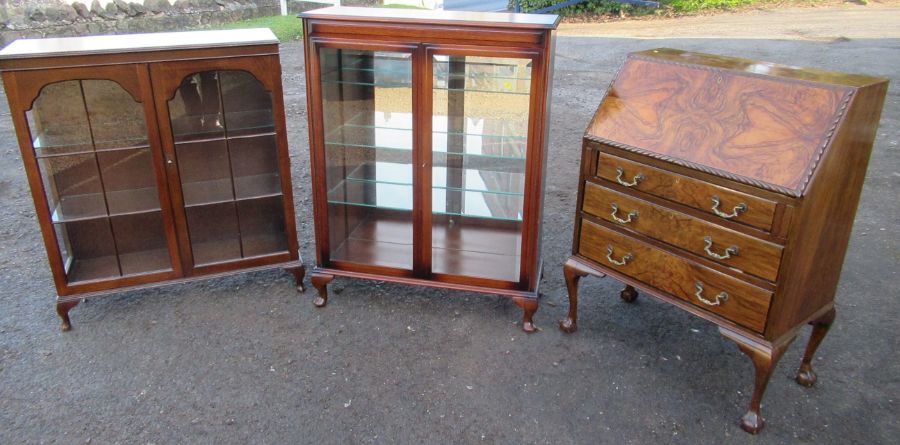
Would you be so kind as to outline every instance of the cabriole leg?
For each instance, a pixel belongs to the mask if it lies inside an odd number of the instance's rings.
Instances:
[[[751,434],[757,434],[764,428],[765,422],[761,414],[761,401],[773,371],[784,352],[794,338],[776,347],[768,347],[752,341],[736,333],[720,328],[722,334],[736,343],[740,350],[750,358],[755,368],[754,389],[748,410],[741,419],[741,428]]]
[[[797,383],[806,387],[811,387],[817,382],[817,375],[812,369],[811,362],[819,346],[824,338],[827,334],[836,317],[836,312],[833,307],[819,318],[810,322],[813,327],[800,367],[795,378]]]
[[[311,276],[311,283],[318,290],[318,295],[313,302],[316,307],[324,307],[327,303],[328,294],[327,285],[334,279],[334,275],[327,274],[313,273]]]
[[[537,298],[513,297],[515,304],[522,308],[524,312],[523,317],[523,330],[527,333],[533,333],[541,330],[535,326],[533,322],[533,317],[539,306],[539,302]]]
[[[69,316],[69,311],[73,308],[78,305],[81,300],[75,299],[76,300],[62,301],[57,303],[56,309],[57,313],[61,320],[61,330],[65,332],[71,330],[71,324]]]
[[[626,286],[620,293],[621,299],[628,303],[634,302],[638,296],[638,293],[634,287],[630,285],[626,285]]]
[[[305,292],[304,280],[306,273],[305,266],[301,265],[294,267],[286,268],[285,271],[293,275],[295,279],[296,287],[299,292]]]
[[[584,266],[579,262],[571,258],[563,265],[564,278],[565,278],[569,302],[569,308],[567,318],[559,322],[559,326],[562,331],[568,333],[574,333],[577,329],[577,311],[578,289],[579,282],[581,278],[593,272]]]

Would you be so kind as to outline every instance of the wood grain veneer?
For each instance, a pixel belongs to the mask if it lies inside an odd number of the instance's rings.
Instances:
[[[758,433],[765,423],[760,413],[761,400],[775,365],[805,323],[814,326],[796,381],[808,387],[817,380],[810,361],[835,318],[834,297],[887,87],[886,79],[779,65],[763,62],[662,48],[631,54],[621,68],[585,133],[572,258],[564,266],[570,303],[570,316],[559,325],[567,333],[577,329],[577,284],[582,276],[608,274],[627,283],[621,297],[628,302],[635,301],[636,288],[718,325],[722,334],[749,356],[756,370],[754,393],[740,426],[750,433]],[[692,289],[694,279],[705,284]]]

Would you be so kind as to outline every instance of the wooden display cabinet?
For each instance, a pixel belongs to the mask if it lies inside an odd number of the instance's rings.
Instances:
[[[572,256],[564,266],[570,302],[569,316],[559,327],[573,333],[577,322],[578,280],[587,274],[612,276],[627,284],[620,297],[628,303],[638,298],[636,288],[713,323],[750,358],[755,368],[754,391],[740,426],[754,434],[765,426],[760,411],[762,397],[775,366],[800,329],[809,323],[814,327],[795,381],[811,387],[817,378],[811,367],[813,356],[835,318],[835,293],[887,87],[886,79],[785,66],[749,60],[664,49],[630,53],[584,135],[581,176]]]
[[[304,270],[298,254],[285,126],[277,40],[268,29],[17,40],[0,52],[0,69],[58,295],[57,309],[64,330],[70,329],[69,310],[85,297],[116,290],[155,286],[163,283],[270,267],[285,267],[293,273],[301,290]]]
[[[317,257],[311,281],[320,293],[314,304],[324,306],[327,300],[327,285],[336,275],[497,294],[511,297],[524,311],[523,329],[534,332],[532,317],[538,306],[538,284],[541,274],[540,243],[548,106],[556,16],[341,8],[326,8],[303,13]]]

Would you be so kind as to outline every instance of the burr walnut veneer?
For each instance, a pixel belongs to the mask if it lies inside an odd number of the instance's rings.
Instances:
[[[801,326],[812,324],[813,332],[795,380],[808,387],[817,381],[810,362],[835,317],[834,297],[888,83],[885,79],[782,66],[763,62],[662,49],[630,54],[613,82],[585,134],[572,256],[564,266],[570,302],[569,317],[559,325],[566,333],[576,330],[577,283],[584,274],[609,275],[627,284],[620,297],[629,302],[637,298],[636,288],[718,325],[721,332],[750,357],[757,371],[750,406],[740,425],[753,434],[764,426],[759,404],[773,369]]]
[[[492,293],[511,297],[524,311],[523,329],[534,331],[532,316],[537,309],[540,274],[540,242],[549,92],[556,16],[370,9],[366,8],[326,8],[303,13],[317,258],[311,281],[319,290],[316,306],[326,305],[328,283],[336,276],[382,280],[418,285]]]
[[[298,254],[283,107],[278,41],[268,29],[17,40],[0,52],[0,69],[58,295],[57,309],[64,330],[71,328],[68,313],[82,298],[114,290],[144,287],[253,269],[284,267],[293,273],[302,290],[303,268]]]

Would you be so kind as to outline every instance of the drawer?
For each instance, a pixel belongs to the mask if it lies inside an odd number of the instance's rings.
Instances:
[[[708,221],[690,216],[610,189],[587,181],[584,190],[583,211],[587,213],[717,262],[734,269],[751,274],[770,281],[776,280],[784,247],[718,225]]]
[[[579,254],[606,267],[738,324],[760,333],[764,332],[772,292],[703,266],[659,248],[583,219],[579,244]]]
[[[703,211],[720,218],[727,219],[771,232],[777,203],[699,180],[652,167],[600,152],[596,175],[603,179]]]

